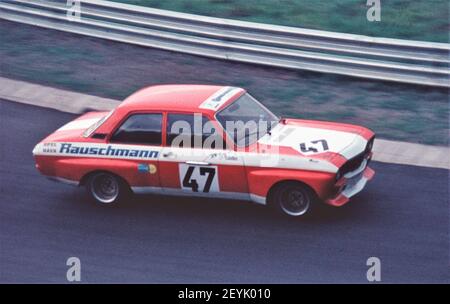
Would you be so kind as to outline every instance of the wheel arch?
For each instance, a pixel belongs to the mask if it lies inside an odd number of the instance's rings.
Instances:
[[[272,185],[269,189],[267,193],[266,198],[267,205],[271,205],[273,202],[273,197],[277,189],[286,184],[293,183],[306,187],[313,194],[316,199],[318,198],[318,195],[314,188],[309,185],[309,184],[303,181],[295,179],[282,179],[284,180],[279,180]]]
[[[85,186],[87,182],[91,176],[97,173],[107,173],[115,176],[123,183],[130,188],[130,183],[123,177],[121,175],[111,171],[102,169],[96,169],[85,173],[80,180],[79,185],[80,186]]]
[[[267,200],[270,194],[273,190],[278,185],[288,182],[295,182],[306,186],[313,192],[315,196],[321,199],[326,198],[335,182],[335,178],[333,173],[301,170],[279,169],[257,169],[248,172],[248,185],[250,193],[259,197]]]

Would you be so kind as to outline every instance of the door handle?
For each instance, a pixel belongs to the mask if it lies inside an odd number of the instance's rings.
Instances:
[[[163,157],[172,157],[176,155],[172,152],[165,152],[164,154],[163,152]]]
[[[207,162],[197,161],[186,161],[186,164],[192,165],[205,166],[207,166],[211,164]]]

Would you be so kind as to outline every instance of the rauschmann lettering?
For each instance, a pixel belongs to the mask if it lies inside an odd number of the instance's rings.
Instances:
[[[82,147],[78,146],[68,143],[62,143],[60,147],[59,153],[70,154],[94,155],[105,156],[135,157],[140,158],[156,158],[158,155],[158,151],[150,150],[143,150],[120,148],[113,148],[110,144],[106,147],[102,148],[98,147]]]

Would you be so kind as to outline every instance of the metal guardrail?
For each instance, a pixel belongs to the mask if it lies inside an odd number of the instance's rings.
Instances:
[[[80,20],[70,21],[67,17],[68,8],[66,1],[44,0],[0,0],[0,18],[13,21],[59,30],[138,45],[210,57],[269,66],[338,74],[373,79],[443,87],[450,87],[450,44],[381,38],[254,23],[187,14],[99,0],[81,0],[81,16]]]

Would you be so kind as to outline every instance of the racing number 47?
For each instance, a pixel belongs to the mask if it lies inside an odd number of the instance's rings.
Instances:
[[[199,190],[199,185],[197,181],[197,179],[193,178],[193,174],[196,167],[194,166],[189,166],[183,179],[183,187],[190,188],[191,188],[193,192],[198,192]],[[207,178],[203,188],[202,192],[208,193],[209,192],[216,173],[216,169],[213,167],[199,167],[199,172],[201,176],[203,176],[207,175]]]

